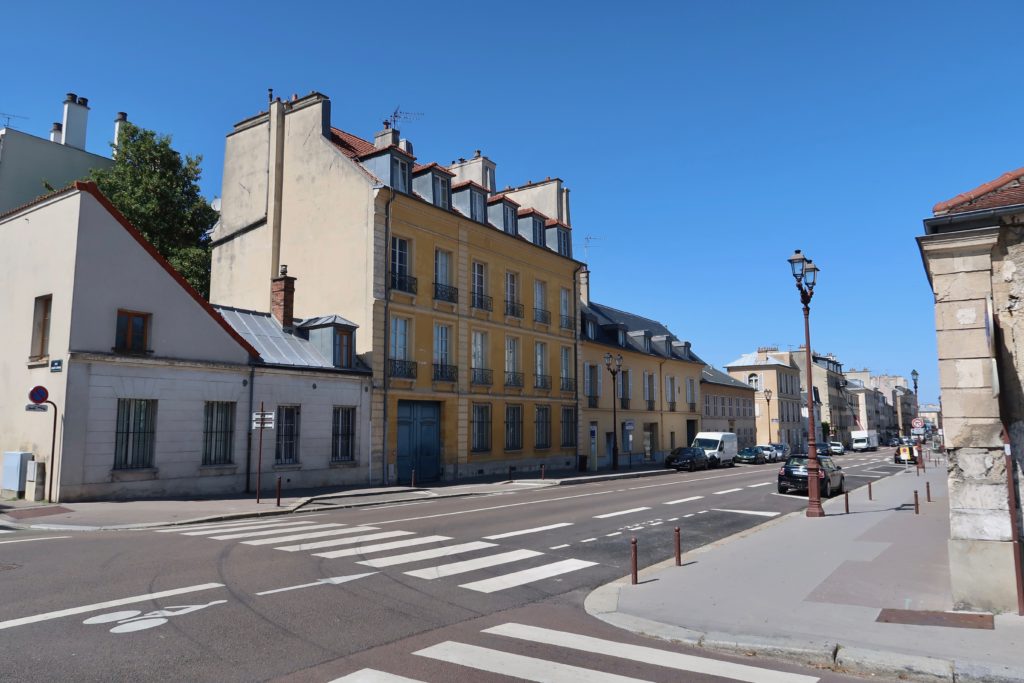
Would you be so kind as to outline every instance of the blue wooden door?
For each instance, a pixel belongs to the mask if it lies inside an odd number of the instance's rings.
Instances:
[[[440,477],[440,404],[436,402],[412,401],[399,401],[397,420],[398,424],[397,455],[397,476],[400,483],[410,483],[414,469],[417,484],[435,481]]]

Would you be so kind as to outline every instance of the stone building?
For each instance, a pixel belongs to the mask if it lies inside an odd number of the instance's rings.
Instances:
[[[854,411],[851,405],[842,364],[833,353],[824,354],[813,352],[811,370],[813,376],[811,383],[815,389],[820,404],[821,420],[828,423],[830,433],[822,435],[826,440],[838,441],[850,447],[850,429],[855,429],[853,417]],[[807,370],[805,348],[801,345],[798,350],[776,352],[773,356],[799,369],[801,376],[801,382],[805,392],[808,386],[805,375]]]
[[[790,363],[775,357],[778,347],[759,347],[756,352],[746,354],[724,366],[730,376],[750,386],[755,392],[756,443],[787,443],[797,452],[804,448],[805,421],[802,417],[800,371]]]
[[[1016,609],[1024,590],[1015,574],[1015,561],[1020,563],[1021,513],[1021,469],[1024,451],[1024,392],[1021,385],[1024,366],[1024,319],[1020,318],[1024,289],[1024,167],[934,206],[932,216],[923,221],[925,234],[916,238],[934,295],[944,444],[949,455],[950,563],[953,593],[957,607],[1001,611]],[[1017,504],[1011,509],[1009,491],[1015,488]],[[1005,464],[1004,451],[1011,454],[1009,471]]]
[[[701,419],[701,431],[720,432],[731,432],[736,434],[739,448],[757,445],[757,437],[755,407],[758,398],[757,393],[750,385],[734,378],[708,364],[703,370],[700,382],[700,392],[702,396],[703,412]]]

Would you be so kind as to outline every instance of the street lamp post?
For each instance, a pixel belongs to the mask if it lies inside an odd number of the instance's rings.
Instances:
[[[771,421],[770,404],[773,394],[772,390],[770,388],[766,388],[763,393],[767,404],[768,430],[768,442],[771,443]]]
[[[617,383],[617,376],[621,370],[623,359],[620,353],[613,358],[610,353],[606,353],[604,359],[606,367],[612,376],[612,392],[613,422],[612,470],[618,470],[619,460],[618,437],[617,410],[617,398],[616,393]]]
[[[913,381],[915,397],[918,395],[918,385],[919,373],[914,369],[911,373],[912,381]]]
[[[809,305],[813,295],[818,269],[811,260],[805,257],[799,249],[788,259],[800,295],[804,316],[806,359],[806,375],[809,380],[812,376],[812,356],[809,326]],[[808,507],[806,513],[806,517],[823,517],[825,514],[821,504],[819,475],[820,469],[816,448],[813,397],[813,392],[808,381],[809,389],[807,393],[808,423],[808,463],[807,467],[808,483]]]

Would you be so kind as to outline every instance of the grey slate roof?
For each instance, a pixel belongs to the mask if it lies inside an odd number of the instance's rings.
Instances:
[[[319,327],[329,325],[339,325],[358,329],[358,325],[338,315],[327,315],[309,318],[298,324],[297,327],[302,328],[308,328]]]
[[[597,324],[597,338],[592,341],[620,348],[617,337],[617,328],[606,329],[602,326],[620,326],[626,330],[626,349],[640,353],[646,353],[638,338],[630,337],[629,332],[649,331],[652,337],[666,336],[676,341],[675,335],[663,324],[654,320],[606,306],[592,301],[582,306],[583,316],[595,319]],[[677,342],[673,347],[670,355],[662,344],[652,340],[650,355],[705,364],[691,349],[687,352],[682,344]]]
[[[703,368],[701,381],[716,384],[734,387],[742,389],[746,389],[752,392],[756,391],[753,387],[724,373],[710,365],[707,365]]]
[[[759,359],[757,352],[742,355],[741,357],[729,363],[724,364],[725,368],[736,367],[756,366],[765,365],[773,365],[777,366],[790,367],[789,365],[781,361],[770,356],[765,359]]]

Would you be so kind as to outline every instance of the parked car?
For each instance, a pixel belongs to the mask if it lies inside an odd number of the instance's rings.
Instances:
[[[738,451],[737,437],[735,433],[725,432],[699,432],[690,446],[694,447],[703,448],[708,458],[710,467],[714,468],[734,465],[734,459]]]
[[[671,451],[665,458],[665,466],[679,470],[694,471],[700,469],[708,469],[708,459],[703,448],[687,447],[680,447]]]
[[[761,448],[769,462],[775,462],[779,460],[781,451],[776,448],[774,444],[763,444],[755,446],[757,448]]]
[[[776,452],[777,460],[782,461],[789,457],[792,453],[789,445],[784,443],[771,443],[770,445],[774,447]]]
[[[818,456],[830,456],[831,454],[830,446],[826,444],[820,443],[816,443],[816,451]]]
[[[833,441],[828,443],[830,453],[836,455],[841,455],[845,454],[845,449],[842,443],[837,441]]]
[[[808,487],[807,462],[808,458],[801,456],[790,456],[778,472],[778,493],[785,494],[792,490],[806,491]],[[822,497],[827,498],[843,493],[845,489],[845,477],[840,466],[836,465],[831,456],[826,455],[818,458],[819,466],[819,491]]]
[[[760,447],[747,447],[738,451],[735,458],[738,462],[746,464],[764,464],[768,459],[764,450]]]
[[[908,445],[900,445],[896,450],[894,454],[894,463],[899,464],[917,464],[917,452],[914,446]]]
[[[889,439],[888,444],[889,447],[897,447],[900,445],[900,441],[898,438],[892,437],[894,438]]]

